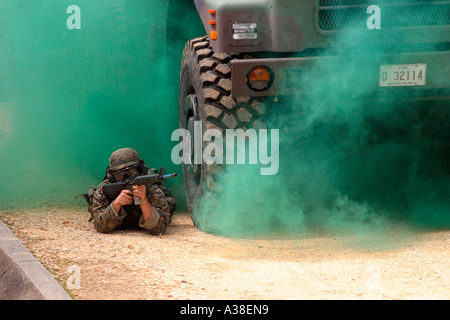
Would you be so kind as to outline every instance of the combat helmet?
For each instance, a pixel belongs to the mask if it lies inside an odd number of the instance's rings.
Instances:
[[[131,148],[124,148],[117,150],[112,153],[109,159],[109,165],[106,171],[107,179],[112,182],[115,181],[114,174],[116,172],[127,167],[133,166],[137,166],[137,167],[141,174],[143,174],[147,168],[137,152]]]

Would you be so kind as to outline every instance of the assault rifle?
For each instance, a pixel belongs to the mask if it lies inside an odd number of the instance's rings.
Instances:
[[[126,180],[119,182],[108,184],[103,185],[103,193],[107,199],[111,203],[120,194],[122,190],[126,189],[132,191],[132,187],[135,185],[144,185],[151,184],[159,182],[163,182],[165,179],[175,177],[178,175],[175,173],[164,175],[164,171],[161,167],[159,173],[155,174],[147,175],[140,176],[127,178]],[[134,195],[134,204],[136,205],[141,203],[141,199]]]

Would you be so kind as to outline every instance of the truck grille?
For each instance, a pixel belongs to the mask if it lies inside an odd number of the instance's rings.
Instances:
[[[450,1],[442,0],[399,0],[395,1],[389,0],[318,0],[318,25],[321,30],[326,31],[336,31],[345,28],[366,28],[366,21],[370,15],[366,11],[368,6],[374,4],[379,6],[381,10],[381,25],[382,29],[390,28],[446,26],[450,25]]]

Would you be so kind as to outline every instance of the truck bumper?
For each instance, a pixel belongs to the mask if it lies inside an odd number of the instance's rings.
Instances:
[[[450,51],[438,51],[436,52],[421,52],[394,54],[377,54],[357,56],[353,55],[339,56],[323,56],[292,58],[244,59],[232,61],[232,97],[239,97],[277,96],[290,95],[303,95],[313,92],[325,94],[331,90],[364,100],[370,96],[385,97],[407,96],[408,99],[427,100],[450,100]],[[380,85],[380,71],[382,65],[406,65],[409,64],[426,64],[425,82],[419,85],[385,86]],[[271,86],[266,91],[254,91],[249,87],[247,77],[252,68],[262,66],[270,69],[272,76]]]

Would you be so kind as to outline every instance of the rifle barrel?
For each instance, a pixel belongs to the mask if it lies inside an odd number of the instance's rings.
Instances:
[[[177,173],[171,173],[173,174],[168,174],[163,176],[164,179],[174,177],[178,176],[177,175]]]

